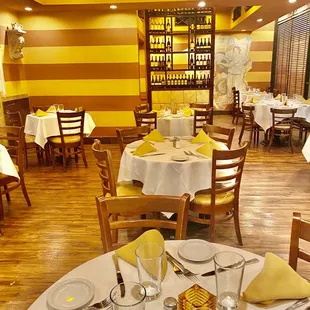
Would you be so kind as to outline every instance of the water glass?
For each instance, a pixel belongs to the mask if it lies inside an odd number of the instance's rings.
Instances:
[[[55,107],[55,111],[58,112],[59,110],[59,105],[57,104],[52,105]]]
[[[164,252],[163,248],[159,245],[154,243],[144,243],[139,246],[136,250],[136,259],[140,284],[144,286],[146,290],[146,296],[147,300],[151,300],[156,298],[161,292],[162,271],[163,257]]]
[[[110,298],[113,306],[113,310],[124,310],[128,309],[135,310],[145,310],[145,304],[146,292],[144,287],[138,283],[134,282],[125,282],[115,286],[110,293]]]
[[[64,111],[64,105],[62,104],[58,104],[58,111],[61,111],[59,112]]]
[[[217,295],[217,307],[222,310],[227,310],[234,309],[238,308],[239,302],[240,293],[244,271],[245,261],[243,257],[237,253],[225,251],[217,253],[214,257],[216,279]]]

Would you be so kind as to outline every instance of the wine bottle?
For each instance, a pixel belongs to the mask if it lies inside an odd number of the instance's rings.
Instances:
[[[157,38],[157,47],[155,48],[160,49],[161,46],[160,39],[161,38]]]
[[[211,18],[208,18],[208,29],[211,29]]]
[[[184,82],[185,87],[188,83],[188,79],[186,75],[184,73],[183,77],[184,81]]]
[[[203,81],[203,88],[204,88],[208,87],[206,85],[207,83],[206,78],[206,74],[204,74]]]
[[[200,38],[200,47],[203,48],[203,40],[204,39]]]
[[[151,68],[154,66],[154,62],[153,55],[152,55],[150,60],[150,64]]]
[[[210,54],[208,54],[207,63],[207,68],[210,68],[211,66]]]
[[[166,46],[166,50],[167,52],[171,52],[171,47],[170,38],[168,37]]]
[[[167,19],[166,31],[169,32],[171,31],[171,26],[170,21],[171,20]]]
[[[166,65],[165,62],[166,64],[165,59],[165,58],[166,57],[162,56],[162,66],[161,71],[162,69],[164,72]]]
[[[193,69],[194,69],[194,62],[193,55],[191,55],[190,60],[190,68]]]
[[[199,39],[200,38],[197,38],[196,43],[196,49],[199,49],[200,48]]]
[[[206,48],[207,47],[207,43],[206,38],[204,38],[203,47]]]
[[[166,83],[165,82],[165,77],[163,76],[162,75],[161,84],[163,87]]]
[[[190,46],[190,50],[193,51],[194,51],[195,47],[195,43],[193,37],[191,37]]]
[[[154,83],[154,85],[158,85],[158,80],[157,76],[155,76]]]
[[[171,84],[170,75],[168,75],[167,78],[167,86],[168,88]]]
[[[200,68],[203,69],[203,59],[201,54],[199,58]]]
[[[157,70],[158,70],[158,65],[157,56],[155,56],[154,63],[154,69]]]
[[[154,25],[153,18],[150,23],[150,30],[154,30]]]
[[[187,85],[190,86],[191,84],[191,82],[190,75],[186,75],[187,81]]]
[[[195,86],[195,82],[194,75],[192,75],[191,81],[191,85],[194,86]]]
[[[177,83],[180,87],[181,83],[181,76],[179,75],[177,81]]]
[[[154,30],[158,30],[158,26],[159,28],[158,24],[158,23],[159,22],[155,21],[154,26]]]
[[[192,22],[190,26],[190,31],[193,33],[195,29],[195,26],[193,22]]]
[[[151,85],[154,85],[155,84],[155,80],[153,75],[151,78]]]
[[[164,52],[165,49],[165,44],[164,39],[162,39],[161,48]]]
[[[200,18],[198,18],[198,23],[197,21],[196,29],[199,30],[201,29],[200,20]]]
[[[200,69],[200,66],[199,57],[197,54],[196,59],[196,69]]]
[[[211,82],[210,79],[210,74],[208,74],[207,79],[207,87],[209,88],[211,86],[210,83]]]
[[[210,48],[211,45],[211,41],[209,37],[208,39],[208,45]]]
[[[205,56],[204,54],[203,65],[206,69],[207,65],[206,54]]]
[[[167,69],[167,70],[171,70],[171,60],[169,54],[167,57],[167,67],[166,65]]]

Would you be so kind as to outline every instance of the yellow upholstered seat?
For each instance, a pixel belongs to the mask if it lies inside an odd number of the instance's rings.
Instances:
[[[117,189],[116,187],[117,195],[118,196],[133,196],[142,195],[142,188],[138,185],[140,184],[126,184],[120,183],[122,184],[117,184]]]
[[[279,124],[277,125],[276,125],[273,127],[277,130],[290,130],[290,124],[282,124],[284,125]]]
[[[5,174],[0,173],[0,179],[5,179],[3,178],[11,177]],[[19,167],[16,165],[14,165],[17,172],[19,172]]]
[[[66,136],[65,135],[64,140],[66,144],[80,142],[80,136],[76,135],[72,135],[70,136]],[[59,136],[55,137],[48,138],[49,142],[57,144],[61,144],[61,137]]]
[[[193,202],[193,203],[205,206],[207,206],[211,205],[211,195],[210,190],[205,190],[207,191],[201,191],[196,194],[194,199]],[[222,205],[227,204],[233,202],[234,198],[234,193],[232,192],[225,192],[227,193],[223,193],[216,195],[216,198],[215,205]]]

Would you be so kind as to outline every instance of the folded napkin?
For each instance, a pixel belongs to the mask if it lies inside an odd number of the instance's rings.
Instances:
[[[143,140],[148,141],[160,142],[164,142],[165,141],[164,138],[157,129],[155,129],[151,131],[150,134],[146,135],[143,139]]]
[[[281,95],[279,94],[273,99],[278,100],[282,99],[281,98]]]
[[[303,103],[308,104],[310,104],[310,99],[307,99],[306,101],[305,99]]]
[[[135,251],[141,244],[148,243],[154,243],[158,244],[163,247],[164,251],[163,259],[162,274],[162,280],[165,277],[167,269],[167,260],[165,252],[164,238],[163,237],[159,231],[155,229],[154,229],[147,231],[142,234],[142,235],[132,242],[120,248],[115,251],[118,256],[129,263],[130,264],[134,266],[136,266],[136,258]]]
[[[183,115],[186,117],[191,117],[189,116],[193,115],[193,110],[188,106],[186,106],[183,110]]]
[[[56,113],[56,109],[55,106],[51,106],[45,111],[48,113]]]
[[[192,143],[206,143],[210,142],[211,138],[202,130],[200,130],[198,134],[191,142]]]
[[[157,149],[150,144],[150,143],[146,141],[147,142],[142,143],[133,153],[133,155],[141,156],[152,152],[157,151]]]
[[[214,140],[210,138],[211,140],[207,143],[200,147],[196,150],[197,152],[203,155],[211,158],[213,153],[214,148],[215,149],[217,150],[221,150],[221,149],[218,144]]]
[[[38,117],[41,117],[48,116],[48,113],[43,111],[40,109],[38,109],[35,113],[34,115]]]
[[[262,270],[250,284],[247,289],[243,293],[243,298],[246,302],[269,304],[278,299],[299,299],[307,297],[310,297],[310,284],[300,276],[284,261],[282,259],[271,253],[266,253],[264,266]]]
[[[262,94],[266,95],[268,93],[265,91],[263,91]]]

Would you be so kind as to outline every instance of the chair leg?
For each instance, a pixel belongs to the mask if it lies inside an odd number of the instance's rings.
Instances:
[[[66,161],[67,159],[66,150],[64,147],[62,151],[62,155],[63,167],[65,173],[66,171]]]
[[[216,215],[212,214],[210,216],[209,235],[210,233],[210,242],[214,242],[215,238],[215,216]]]
[[[290,130],[289,140],[289,144],[291,149],[291,152],[293,155],[294,151],[292,143],[292,130]]]
[[[10,195],[8,191],[5,195],[6,195],[7,202],[10,202]],[[8,187],[7,185],[4,185],[4,189],[5,191],[9,188]]]
[[[238,241],[241,246],[243,245],[243,241],[242,240],[240,227],[239,218],[239,208],[235,208],[234,211],[234,219],[235,229]]]
[[[4,214],[3,203],[1,191],[1,187],[0,189],[0,221],[3,220],[4,220]]]
[[[272,127],[270,130],[270,135],[269,140],[270,138],[269,143],[268,150],[270,153],[271,146],[273,141],[274,135],[274,131]]]
[[[78,153],[77,155],[78,148],[74,148],[75,156],[75,162],[78,163]]]
[[[81,151],[82,157],[84,164],[85,168],[88,168],[88,166],[86,158],[84,146],[81,146]]]
[[[41,158],[40,149],[38,146],[36,149],[37,158],[39,166],[41,166]]]
[[[232,123],[234,123],[235,118],[236,116],[236,112],[234,110],[233,113]]]
[[[28,163],[28,155],[26,147],[24,150],[24,155],[25,165],[25,169],[28,170],[29,170]]]
[[[55,169],[55,154],[54,147],[51,146],[50,148],[51,150],[51,157],[53,169]]]
[[[112,239],[112,243],[117,243],[118,241],[118,229],[113,229],[111,233]],[[112,214],[112,222],[118,221],[118,214]]]
[[[250,137],[249,142],[249,146],[251,146],[253,135],[253,126],[251,126],[250,131]]]
[[[0,228],[0,236],[3,236],[3,234],[1,230],[1,226]]]
[[[29,207],[30,205],[31,207],[31,202],[28,195],[26,187],[24,180],[24,179],[23,175],[20,175],[20,182],[23,194],[26,201]]]
[[[243,123],[241,131],[239,137],[239,146],[241,143],[244,132],[245,128],[245,124]]]

